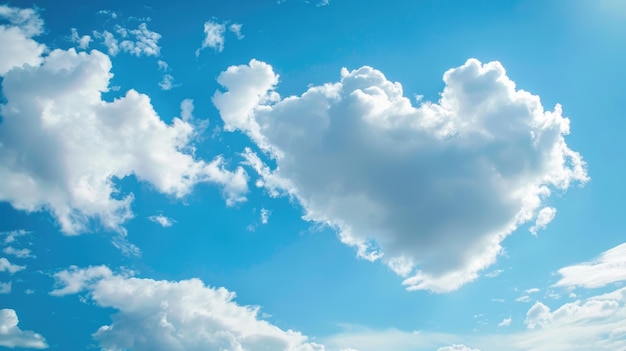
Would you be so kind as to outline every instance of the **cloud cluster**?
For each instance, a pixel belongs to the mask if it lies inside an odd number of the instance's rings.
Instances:
[[[9,201],[16,209],[30,211],[49,210],[58,221],[64,234],[77,234],[88,230],[88,223],[94,218],[107,229],[123,232],[122,223],[132,217],[131,205],[133,194],[120,194],[115,184],[116,180],[133,175],[154,187],[157,191],[179,198],[189,193],[195,184],[205,182],[221,185],[228,205],[243,201],[247,186],[247,175],[241,167],[233,171],[226,170],[223,159],[218,157],[209,162],[194,159],[191,143],[197,132],[193,116],[176,118],[168,125],[155,112],[148,96],[129,89],[126,95],[111,102],[103,101],[101,94],[107,91],[111,74],[111,62],[109,57],[97,51],[77,53],[74,49],[53,51],[37,66],[15,67],[5,74],[1,87],[7,101],[0,108],[3,120],[0,126],[0,179],[0,201]]]
[[[400,83],[388,81],[383,73],[370,67],[342,71],[340,81],[311,87],[303,94],[282,99],[275,90],[278,78],[270,65],[253,59],[248,65],[231,66],[217,78],[226,91],[216,93],[213,98],[227,130],[242,130],[277,164],[272,170],[252,151],[245,152],[248,162],[261,176],[260,182],[273,194],[287,194],[298,199],[305,210],[305,219],[337,228],[342,242],[357,249],[359,256],[372,260],[381,259],[394,271],[407,278],[404,283],[410,289],[426,289],[438,292],[454,290],[477,277],[478,272],[491,265],[502,250],[500,242],[521,224],[534,220],[536,229],[543,228],[555,213],[543,204],[554,190],[565,191],[575,182],[584,183],[588,178],[582,157],[567,146],[565,137],[569,132],[569,120],[561,115],[561,107],[557,105],[553,111],[545,110],[539,97],[518,89],[498,61],[484,64],[472,58],[463,65],[449,70],[444,75],[445,87],[438,102],[424,102],[415,108],[404,95]]]
[[[120,51],[125,52],[138,57],[145,56],[154,56],[156,57],[160,55],[160,46],[157,44],[161,37],[159,33],[149,30],[146,23],[140,23],[136,29],[128,29],[119,25],[115,25],[115,33],[110,32],[105,30],[101,32],[94,31],[94,36],[102,40],[102,44],[107,47],[108,53],[112,56],[116,56]],[[81,38],[80,41],[88,39]]]
[[[43,349],[48,347],[48,346],[45,340],[41,335],[31,331],[23,331],[18,326],[19,321],[15,310],[11,309],[0,309],[0,346],[11,348],[16,348]]]
[[[242,306],[234,302],[235,294],[223,288],[214,288],[206,286],[198,279],[175,281],[161,281],[137,278],[121,274],[115,274],[105,266],[81,269],[74,267],[56,274],[55,278],[59,287],[51,293],[58,296],[86,291],[90,299],[99,306],[112,308],[118,311],[112,318],[113,322],[98,329],[94,336],[103,350],[132,350],[136,351],[221,350],[324,351],[324,346],[309,342],[301,333],[289,330],[285,331],[259,318],[259,308],[254,306]]]

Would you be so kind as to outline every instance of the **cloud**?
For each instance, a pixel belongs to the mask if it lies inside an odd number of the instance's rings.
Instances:
[[[510,325],[512,321],[512,318],[510,317],[502,320],[498,325],[498,327],[505,327]]]
[[[225,34],[227,30],[231,32],[240,40],[244,38],[242,31],[242,24],[238,23],[232,23],[227,27],[228,22],[219,22],[215,20],[209,20],[204,23],[204,37],[201,48],[196,51],[195,55],[199,57],[200,51],[208,47],[220,52],[224,51],[225,38]]]
[[[6,245],[13,243],[20,237],[25,236],[31,233],[31,232],[21,229],[20,230],[16,230],[5,232],[0,232],[0,236],[5,236],[4,243]]]
[[[2,309],[0,312],[0,346],[11,348],[19,347],[20,348],[43,349],[48,347],[45,340],[41,335],[31,331],[23,331],[18,328],[18,323],[19,321],[15,310],[11,309]]]
[[[166,227],[171,227],[175,221],[172,219],[162,215],[163,214],[158,214],[160,215],[155,215],[148,217],[149,220],[160,225],[165,228]]]
[[[117,32],[121,33],[124,38],[131,36],[132,40],[127,39],[120,42],[120,46],[121,50],[135,56],[140,57],[143,55],[148,56],[160,56],[160,49],[158,42],[161,37],[161,34],[149,30],[146,23],[141,23],[137,29],[127,31],[126,29],[119,27]]]
[[[31,38],[43,33],[43,22],[36,11],[32,9],[20,9],[11,7],[4,5],[0,5],[0,20],[8,21],[10,25],[0,24],[0,47],[7,48],[11,50],[0,50],[0,76],[4,75],[12,68],[27,65],[35,66],[40,64],[42,55],[46,50],[46,46],[38,43]]]
[[[527,328],[523,330],[506,333],[457,335],[420,331],[407,332],[395,330],[363,330],[343,332],[329,337],[322,341],[330,348],[354,347],[362,351],[393,350],[398,351],[434,350],[433,344],[465,344],[483,350],[540,351],[568,350],[585,351],[605,351],[626,350],[626,288],[621,288],[606,294],[594,296],[587,299],[563,304],[553,309],[541,302],[536,302],[527,312],[524,322]]]
[[[460,344],[456,344],[454,345],[448,346],[439,348],[437,351],[481,351],[479,350],[470,348],[464,345]]]
[[[201,49],[208,47],[212,48],[219,52],[222,52],[224,48],[224,34],[226,30],[226,27],[224,23],[220,23],[213,21],[208,21],[204,23],[204,31],[205,37],[202,43]],[[196,51],[196,55],[198,55],[200,51]]]
[[[586,262],[565,267],[558,270],[562,278],[552,286],[559,287],[573,287],[596,288],[602,287],[612,283],[626,281],[626,243],[617,246],[600,254],[600,256],[591,262]]]
[[[499,269],[497,269],[490,272],[484,274],[485,277],[490,278],[494,278],[499,276],[505,270]]]
[[[104,228],[124,233],[121,224],[133,216],[130,206],[134,194],[121,194],[114,181],[133,175],[159,192],[179,199],[190,193],[195,184],[203,182],[221,185],[228,206],[245,200],[244,194],[247,190],[247,175],[240,166],[234,171],[227,170],[223,157],[217,157],[209,162],[194,159],[192,144],[198,130],[193,118],[174,118],[170,125],[161,120],[151,104],[149,97],[131,89],[125,95],[110,102],[102,100],[101,93],[108,91],[111,63],[109,57],[95,50],[88,53],[72,50],[53,50],[39,67],[15,68],[5,75],[2,85],[7,104],[0,105],[3,122],[0,126],[0,180],[0,201],[8,201],[16,209],[30,212],[47,210],[57,219],[62,231],[67,234],[77,234],[88,231],[88,223],[95,218]]]
[[[7,272],[11,274],[15,274],[15,273],[25,269],[27,267],[13,264],[7,259],[3,257],[0,257],[0,272]]]
[[[105,15],[111,17],[113,19],[117,19],[117,15],[116,12],[109,10],[102,10],[98,11],[98,14]]]
[[[556,214],[556,209],[552,207],[543,207],[539,212],[537,216],[535,224],[528,229],[533,235],[537,235],[538,231],[546,228],[549,223],[553,220]]]
[[[241,31],[242,29],[242,24],[236,23],[234,23],[229,26],[229,31],[236,35],[237,39],[240,40],[244,38],[244,36]]]
[[[146,23],[140,23],[136,29],[128,29],[119,25],[115,25],[115,34],[106,30],[101,32],[93,31],[94,36],[102,40],[102,44],[107,48],[109,55],[116,56],[120,51],[125,52],[137,57],[146,56],[152,56],[156,57],[160,56],[160,46],[157,44],[161,37],[159,33],[149,30]]]
[[[260,212],[261,222],[263,224],[267,224],[272,211],[262,208]]]
[[[12,282],[11,281],[4,283],[5,282],[0,282],[0,294],[7,294],[11,293],[12,287]]]
[[[36,256],[32,255],[32,254],[31,250],[26,248],[22,249],[17,249],[11,246],[10,246],[3,248],[3,252],[8,255],[12,255],[19,258],[33,258]]]
[[[77,44],[79,48],[84,49],[88,48],[89,44],[92,40],[92,38],[88,35],[79,36],[78,32],[76,28],[71,28],[71,32],[70,41]]]
[[[270,65],[253,59],[248,65],[231,66],[217,78],[226,91],[214,93],[213,102],[219,111],[227,131],[243,130],[277,165],[271,170],[257,154],[248,149],[244,155],[261,178],[257,183],[264,185],[272,195],[286,194],[297,199],[305,210],[304,219],[337,228],[342,243],[355,247],[360,257],[372,260],[380,259],[399,274],[408,278],[403,282],[410,290],[425,289],[437,292],[451,291],[477,278],[479,272],[494,263],[502,250],[501,241],[521,224],[537,218],[539,209],[554,190],[565,191],[574,182],[587,182],[586,165],[579,154],[568,147],[564,138],[569,132],[569,120],[561,115],[561,108],[558,104],[553,111],[545,111],[538,96],[517,89],[499,62],[484,64],[471,58],[464,65],[448,70],[443,79],[446,85],[438,102],[422,102],[417,108],[403,94],[402,85],[387,80],[382,72],[366,66],[352,71],[343,68],[340,81],[311,87],[303,94],[282,99],[275,90],[278,78]]]
[[[290,330],[284,331],[266,321],[259,319],[259,306],[241,306],[234,301],[235,294],[223,288],[211,288],[198,279],[170,281],[137,278],[113,273],[105,266],[82,269],[73,268],[67,271],[59,272],[55,277],[63,294],[70,292],[75,293],[85,290],[92,301],[99,306],[117,310],[112,323],[101,327],[93,334],[103,350],[122,350],[131,349],[135,351],[222,350],[323,351],[323,346],[307,341],[307,337],[298,332]],[[64,285],[69,282],[74,283],[69,290]]]
[[[162,81],[160,82],[159,83],[160,88],[165,91],[170,90],[177,85],[174,84],[174,78],[173,76],[169,74],[165,74],[163,77]]]

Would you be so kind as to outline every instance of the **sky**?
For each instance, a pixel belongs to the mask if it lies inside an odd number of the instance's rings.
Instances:
[[[9,1],[0,5],[0,349],[26,350],[407,351],[574,351],[626,350],[626,237],[622,223],[626,140],[622,102],[626,68],[626,4],[619,0],[512,0],[500,1],[420,0],[408,1],[338,0],[88,1],[42,1]]]

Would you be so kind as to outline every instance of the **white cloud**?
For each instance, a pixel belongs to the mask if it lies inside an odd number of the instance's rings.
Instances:
[[[3,248],[3,252],[8,255],[12,255],[19,258],[33,258],[35,257],[32,253],[30,249],[25,248],[21,249],[17,249],[11,246],[10,246]]]
[[[505,327],[510,325],[512,321],[512,319],[513,318],[509,317],[504,319],[498,324],[498,327]]]
[[[132,30],[116,25],[115,30],[118,36],[106,30],[101,32],[93,31],[94,36],[102,40],[102,44],[107,48],[109,55],[116,56],[120,51],[125,52],[138,57],[145,56],[160,56],[160,46],[157,44],[161,37],[159,33],[149,30],[146,23],[140,23],[137,28]]]
[[[557,105],[554,111],[545,111],[538,96],[517,89],[498,62],[483,64],[472,58],[462,66],[448,70],[444,75],[445,88],[438,102],[424,102],[416,108],[404,95],[400,84],[388,81],[381,72],[366,66],[352,72],[343,68],[340,82],[310,87],[304,94],[281,99],[274,90],[279,79],[269,64],[253,60],[247,65],[229,67],[217,80],[227,90],[212,97],[228,131],[242,130],[277,163],[273,171],[248,149],[245,156],[262,178],[260,182],[273,194],[288,194],[298,199],[305,210],[304,219],[329,225],[339,231],[342,242],[356,248],[359,256],[373,260],[380,258],[400,275],[412,274],[403,282],[410,289],[426,289],[438,292],[453,290],[475,279],[480,271],[493,264],[502,250],[501,241],[521,224],[537,218],[537,212],[554,189],[564,191],[574,182],[584,183],[588,178],[582,156],[568,148],[564,138],[569,132],[569,120],[561,115],[561,107]]]
[[[160,88],[165,91],[170,90],[177,85],[174,84],[174,78],[173,76],[169,74],[165,74],[163,77],[162,81],[160,82],[159,83]]]
[[[165,216],[161,214],[157,215],[155,215],[148,217],[149,220],[160,225],[165,228],[166,227],[171,227],[175,221],[172,219]]]
[[[93,334],[103,350],[124,350],[131,349],[135,351],[222,350],[323,351],[325,347],[308,341],[306,336],[291,330],[284,331],[266,321],[259,319],[259,307],[238,305],[234,300],[235,294],[223,288],[213,288],[205,285],[198,279],[170,281],[137,278],[114,274],[105,266],[82,269],[73,268],[55,275],[61,287],[60,291],[77,293],[85,289],[89,298],[99,306],[117,310],[112,323],[101,327]],[[68,289],[63,285],[72,281],[72,288]]]
[[[0,76],[4,75],[12,68],[26,65],[37,66],[42,60],[41,56],[46,50],[46,46],[38,43],[31,38],[43,32],[43,22],[36,11],[32,9],[22,9],[11,7],[4,5],[0,5],[0,20],[6,20],[10,25],[0,24],[0,47],[5,48],[4,50],[0,50]]]
[[[267,224],[272,211],[262,208],[260,212],[261,222],[263,224]]]
[[[11,348],[17,348],[15,347],[23,348],[40,349],[47,348],[48,346],[45,340],[41,335],[31,331],[23,331],[19,329],[18,324],[19,321],[15,310],[11,309],[2,309],[0,312],[0,346]]]
[[[240,40],[244,38],[244,36],[241,31],[242,31],[242,24],[236,23],[234,23],[229,26],[229,31],[233,33],[238,38],[236,39]]]
[[[132,40],[127,39],[120,42],[120,46],[121,50],[135,56],[140,57],[143,55],[148,56],[160,56],[160,49],[158,42],[161,37],[161,34],[149,30],[146,23],[141,23],[136,30],[128,30],[128,35],[126,29],[119,31],[125,34],[123,37],[131,36],[135,38]]]
[[[597,258],[590,262],[586,262],[569,266],[559,269],[558,273],[561,275],[561,279],[553,286],[594,288],[602,287],[615,282],[626,281],[626,242],[604,252]]]
[[[210,20],[204,23],[204,37],[201,48],[196,51],[196,56],[199,56],[200,51],[208,47],[220,52],[224,51],[225,35],[227,30],[231,32],[240,40],[244,38],[242,31],[242,24],[238,23],[232,23],[227,28],[227,22],[218,22],[215,20]]]
[[[471,348],[461,344],[456,344],[454,345],[438,348],[437,351],[479,351],[481,350],[473,349]]]
[[[204,23],[204,31],[205,37],[202,43],[201,49],[208,47],[212,48],[218,51],[218,52],[222,52],[224,48],[224,34],[226,30],[226,27],[224,23],[220,23],[213,21],[208,21]],[[199,51],[196,51],[196,56],[199,56]]]
[[[88,231],[87,224],[91,219],[97,219],[105,228],[123,233],[122,223],[133,216],[130,207],[134,194],[120,194],[113,181],[132,175],[153,186],[156,191],[179,198],[185,197],[199,181],[221,185],[228,205],[246,200],[243,194],[247,191],[247,176],[241,166],[233,172],[226,170],[222,157],[217,157],[210,162],[194,159],[191,144],[198,131],[192,119],[174,118],[170,125],[163,122],[154,110],[149,97],[132,90],[112,102],[103,101],[100,94],[108,90],[111,66],[110,58],[97,51],[77,53],[74,49],[51,51],[41,66],[24,69],[16,68],[7,73],[3,81],[3,92],[8,102],[0,106],[3,122],[0,126],[0,180],[0,201],[9,201],[15,209],[30,211],[48,210],[58,221],[64,234],[76,234]]]
[[[21,229],[20,230],[16,230],[5,232],[0,232],[0,236],[5,236],[4,243],[5,244],[7,245],[15,242],[17,238],[30,234],[31,232]]]
[[[101,10],[97,13],[100,14],[104,15],[109,16],[113,19],[116,19],[117,17],[117,16],[116,12],[109,10]]]
[[[79,36],[78,32],[76,28],[71,28],[71,33],[70,40],[74,43],[78,44],[78,48],[84,49],[88,48],[89,44],[92,40],[90,36],[88,35]]]
[[[529,302],[531,301],[531,297],[528,295],[523,295],[519,297],[514,301],[521,302]]]
[[[527,294],[530,294],[535,293],[540,291],[540,289],[538,288],[532,288],[525,290],[526,295]]]
[[[159,69],[165,72],[169,71],[169,65],[166,61],[160,60],[157,61],[157,62]]]
[[[330,0],[321,0],[315,5],[318,7],[326,6],[330,4]]]
[[[542,351],[567,350],[586,351],[626,351],[626,287],[609,293],[561,305],[554,310],[541,302],[535,303],[527,312],[525,322],[527,329],[508,333],[459,335],[435,333],[426,331],[405,332],[396,330],[388,331],[366,330],[343,332],[323,340],[327,347],[335,349],[343,347],[355,347],[362,351],[392,350],[397,351],[425,351],[434,349],[433,344],[468,344],[481,350]]]
[[[11,293],[12,287],[12,282],[11,281],[4,283],[5,282],[0,282],[0,294],[7,294]]]
[[[498,269],[487,273],[485,273],[485,277],[490,278],[494,278],[500,275],[503,271],[502,269]]]
[[[556,214],[556,209],[552,207],[543,207],[538,213],[535,224],[528,229],[533,235],[537,235],[538,231],[546,228],[549,223],[553,220]]]
[[[7,259],[3,257],[0,257],[0,272],[7,272],[11,274],[14,274],[26,268],[25,266],[21,266],[19,265],[13,264]]]

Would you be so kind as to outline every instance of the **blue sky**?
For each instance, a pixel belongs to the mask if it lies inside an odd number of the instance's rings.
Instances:
[[[185,2],[48,2],[14,1],[0,5],[0,349],[90,350],[369,351],[626,350],[626,249],[622,222],[624,190],[622,83],[626,78],[626,6],[620,0],[524,1],[222,1]]]

